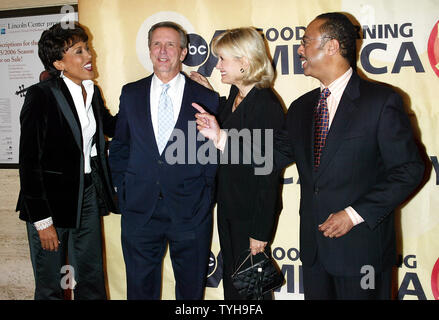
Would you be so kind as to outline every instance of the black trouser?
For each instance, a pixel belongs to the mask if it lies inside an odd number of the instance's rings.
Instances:
[[[74,299],[106,299],[105,281],[104,277],[102,252],[101,221],[98,208],[95,188],[92,184],[85,188],[79,229],[58,228],[55,226],[60,243],[58,251],[48,251],[42,249],[38,233],[33,224],[27,222],[27,227],[31,258],[35,279],[35,299],[64,299],[64,289],[71,288],[72,283],[69,279],[73,274],[76,284],[74,291]]]
[[[391,299],[392,267],[379,273],[370,273],[361,274],[359,269],[359,275],[350,277],[346,276],[334,276],[328,273],[317,258],[315,263],[311,266],[302,266],[304,280],[304,292],[305,300],[387,300]]]
[[[218,217],[218,229],[221,251],[223,259],[223,279],[224,299],[227,300],[244,300],[243,299],[233,285],[231,276],[234,272],[238,260],[243,261],[249,252],[244,252],[250,248],[249,238],[251,221],[243,221],[225,218],[219,214]],[[265,300],[273,300],[272,292],[265,294],[263,298]],[[270,255],[270,249],[267,244],[265,252]],[[258,256],[255,256],[254,261],[258,262]]]
[[[122,215],[121,226],[122,246],[126,268],[127,284],[127,300],[160,300],[162,283],[162,264],[168,243],[175,281],[175,296],[177,300],[201,300],[203,297],[207,275],[212,233],[212,220],[210,216],[199,225],[187,230],[182,230],[180,225],[172,221],[171,215],[166,206],[163,199],[160,199],[150,220],[146,221],[145,216],[141,214],[128,213]]]

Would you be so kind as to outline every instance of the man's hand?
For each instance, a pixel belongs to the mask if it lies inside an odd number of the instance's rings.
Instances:
[[[348,233],[353,227],[353,223],[346,211],[342,210],[334,214],[330,214],[326,221],[319,225],[318,229],[322,232],[325,237],[334,238],[338,238]]]
[[[196,118],[197,128],[203,135],[209,139],[214,141],[216,143],[220,137],[220,127],[215,117],[206,112],[201,106],[196,103],[192,103],[192,106],[200,112],[195,115]]]
[[[53,251],[57,251],[58,249],[59,243],[58,238],[55,227],[52,225],[47,228],[38,231],[39,236],[41,243],[41,245],[44,250]]]

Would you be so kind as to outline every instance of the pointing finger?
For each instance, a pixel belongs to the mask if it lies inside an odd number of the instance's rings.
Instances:
[[[200,105],[196,103],[192,103],[192,106],[196,109],[201,113],[206,113],[206,112]]]

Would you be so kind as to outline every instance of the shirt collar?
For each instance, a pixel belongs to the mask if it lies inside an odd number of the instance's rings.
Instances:
[[[65,76],[61,76],[62,80],[63,79],[69,90],[70,91],[76,92],[80,92],[82,95],[82,90],[80,85],[77,84],[67,77]],[[82,84],[86,90],[87,96],[91,95],[89,96],[93,95],[94,91],[94,82],[91,80],[84,80],[83,79]]]
[[[80,110],[81,109],[80,105],[85,106],[85,109],[88,113],[91,107],[91,103],[94,92],[94,82],[91,80],[84,80],[82,81],[82,85],[83,85],[87,95],[86,102],[84,103],[83,101],[83,97],[82,90],[81,86],[73,82],[72,80],[65,76],[61,76],[67,86],[69,91],[72,96],[75,106],[75,108]],[[79,105],[76,104],[78,103]]]
[[[340,99],[342,94],[348,83],[353,73],[353,69],[350,67],[344,74],[335,80],[327,87],[330,91],[332,97],[337,99],[338,100]],[[322,84],[324,83],[320,83],[320,88],[322,92],[324,88],[327,88]]]
[[[182,81],[184,81],[184,76],[180,73],[178,73],[172,80],[167,83],[170,85],[168,92],[172,92],[176,91],[179,86],[181,85]],[[152,80],[152,84],[151,84],[153,89],[158,91],[161,92],[161,86],[163,83],[154,73]]]

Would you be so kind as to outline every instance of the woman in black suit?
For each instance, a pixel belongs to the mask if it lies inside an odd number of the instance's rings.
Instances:
[[[268,244],[272,238],[275,224],[280,207],[279,197],[281,182],[280,171],[270,171],[257,175],[254,166],[245,159],[243,140],[239,139],[239,153],[238,157],[229,146],[233,145],[233,135],[223,132],[223,142],[230,141],[226,145],[228,158],[220,164],[217,176],[217,205],[219,240],[224,263],[223,276],[224,299],[242,299],[233,285],[231,278],[236,262],[244,256],[243,252],[249,248],[254,256],[264,251],[269,252]],[[221,72],[221,82],[232,85],[228,99],[224,100],[218,118],[221,127],[231,133],[230,129],[236,129],[240,132],[258,141],[255,135],[260,129],[262,138],[260,143],[262,154],[268,149],[268,144],[273,142],[267,134],[270,130],[281,127],[284,119],[284,113],[280,102],[271,88],[274,72],[262,36],[253,28],[241,28],[229,30],[215,38],[212,44],[212,51],[219,59],[216,68]],[[191,78],[211,88],[205,77],[193,71]],[[271,293],[263,298],[270,299]],[[238,165],[233,162],[239,158]],[[220,148],[219,144],[225,143],[215,143]]]
[[[100,215],[116,211],[113,201],[113,191],[106,158],[104,134],[113,136],[116,118],[112,116],[105,107],[98,88],[93,84],[94,73],[91,54],[87,43],[88,37],[83,28],[77,24],[72,28],[63,28],[61,24],[56,24],[48,30],[44,31],[38,44],[40,58],[46,70],[51,74],[51,78],[29,87],[20,116],[21,129],[19,161],[20,182],[21,187],[17,210],[20,210],[20,219],[27,221],[27,226],[31,257],[35,279],[35,299],[63,299],[64,295],[63,289],[72,288],[76,282],[74,299],[106,299],[106,293],[103,268]]]

